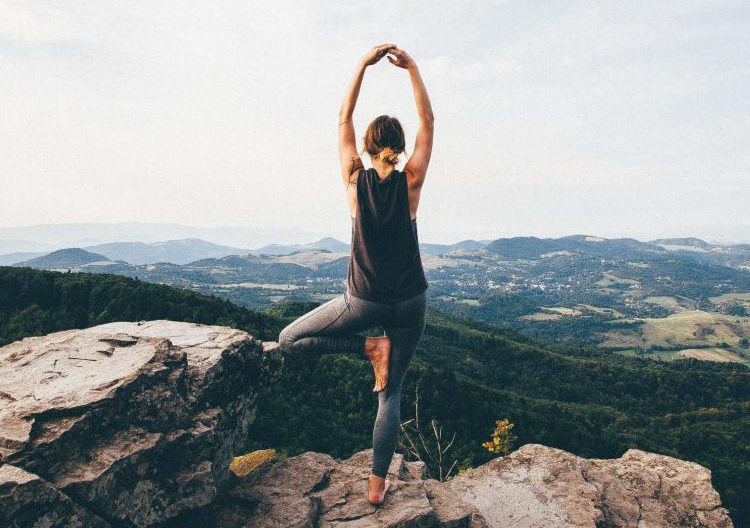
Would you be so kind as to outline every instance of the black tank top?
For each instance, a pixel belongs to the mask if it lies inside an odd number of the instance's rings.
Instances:
[[[357,180],[357,214],[352,219],[352,231],[351,250],[346,287],[351,296],[373,301],[393,303],[409,298],[427,289],[428,285],[424,272],[419,251],[416,224],[410,217],[406,174],[394,168],[383,181],[379,178],[375,168],[360,170]]]

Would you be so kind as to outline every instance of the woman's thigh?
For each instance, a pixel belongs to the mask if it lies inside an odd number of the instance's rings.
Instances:
[[[287,340],[293,342],[304,337],[329,335],[330,336],[351,334],[382,324],[388,306],[352,297],[346,291],[344,293],[324,303],[307,313],[302,315],[282,330],[279,336],[279,342]]]
[[[426,311],[426,290],[412,297],[391,305],[391,309],[389,315],[387,325],[393,327],[400,327],[404,328],[409,327],[419,329],[421,326],[420,334],[425,325]]]

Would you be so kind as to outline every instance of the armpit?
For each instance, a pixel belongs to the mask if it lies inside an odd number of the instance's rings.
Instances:
[[[364,167],[361,157],[357,156],[352,158],[352,163],[349,169],[350,176],[348,181],[348,185],[356,184],[359,174],[359,173]]]

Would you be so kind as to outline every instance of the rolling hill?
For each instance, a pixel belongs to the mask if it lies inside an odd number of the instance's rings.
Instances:
[[[160,263],[186,264],[200,259],[220,257],[231,255],[247,255],[250,250],[215,244],[199,239],[181,239],[146,244],[141,242],[115,242],[85,247],[86,250],[106,255],[109,259],[123,261],[136,265]]]
[[[740,246],[720,248],[695,238],[658,240],[653,243],[626,238],[610,239],[588,235],[574,235],[557,238],[518,237],[495,240],[486,245],[469,239],[450,246],[420,244],[421,257],[429,283],[428,299],[443,312],[484,321],[500,327],[510,327],[533,337],[561,341],[581,340],[620,353],[647,354],[656,359],[679,359],[687,355],[705,360],[750,362],[750,349],[743,340],[750,337],[749,325],[739,323],[737,339],[727,341],[707,339],[687,345],[672,339],[671,350],[644,335],[652,322],[686,309],[748,318],[750,305],[743,304],[742,295],[750,295],[750,255]],[[92,256],[59,262],[54,259],[30,260],[28,266],[96,273],[114,273],[215,295],[252,309],[266,309],[285,299],[322,302],[341,291],[348,271],[349,247],[330,237],[303,246],[268,246],[262,253],[204,258],[183,264],[162,262],[136,265],[121,261],[98,261]],[[693,331],[687,318],[671,318],[670,323],[686,323],[678,332]],[[211,246],[206,249],[219,252],[233,249],[222,246]],[[699,251],[685,251],[685,247],[695,247]]]
[[[108,266],[116,263],[103,255],[95,253],[79,248],[66,248],[16,264],[19,266],[40,269],[56,269],[79,268],[83,266],[90,266],[95,265],[104,266]]]

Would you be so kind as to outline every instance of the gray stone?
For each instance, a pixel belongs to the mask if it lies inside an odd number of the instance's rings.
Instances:
[[[121,322],[29,338],[0,348],[0,392],[4,401],[0,411],[0,455],[3,461],[39,475],[65,495],[108,520],[129,523],[136,526],[156,526],[186,510],[208,505],[230,480],[229,462],[243,448],[255,415],[256,401],[278,374],[283,359],[277,349],[235,329],[162,320],[137,323]]]
[[[708,528],[727,528],[732,526],[727,510],[721,506],[719,495],[711,484],[710,470],[698,464],[662,455],[631,449],[617,459],[585,459],[562,450],[537,444],[526,444],[508,456],[500,457],[443,484],[451,496],[474,507],[489,526],[501,526],[510,528],[589,527],[606,526],[614,528],[676,527],[697,526]]]
[[[79,505],[39,476],[9,464],[2,464],[0,468],[0,526],[11,528],[35,528],[39,527],[58,528],[112,528],[108,523]]]
[[[229,495],[255,500],[258,504],[242,526],[253,527],[289,526],[330,528],[339,527],[421,528],[430,527],[471,528],[595,528],[605,526],[615,528],[683,527],[730,528],[732,523],[711,483],[710,470],[697,464],[662,455],[631,449],[617,459],[585,459],[559,449],[527,443],[512,454],[495,459],[445,482],[422,478],[422,473],[409,465],[421,467],[421,463],[405,462],[401,454],[395,454],[387,477],[393,482],[382,505],[373,507],[366,499],[367,481],[371,466],[372,449],[364,450],[343,461],[312,452],[288,459],[259,472],[233,489]]]

